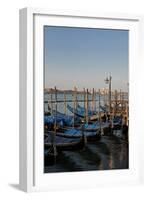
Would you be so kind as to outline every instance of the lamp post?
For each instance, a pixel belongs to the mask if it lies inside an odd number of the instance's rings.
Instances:
[[[110,75],[108,79],[108,76],[105,80],[105,83],[108,84],[109,84],[109,112],[111,115],[111,85],[112,77]]]

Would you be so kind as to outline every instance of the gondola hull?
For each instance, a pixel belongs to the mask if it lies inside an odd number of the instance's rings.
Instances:
[[[69,138],[61,137],[59,133],[56,133],[54,144],[57,150],[58,153],[58,151],[73,150],[78,150],[84,148],[85,144],[84,138],[80,136],[81,137],[73,138]],[[52,141],[51,143],[52,140],[50,135],[49,133],[48,138],[45,139],[44,145],[45,149],[48,149],[52,147],[53,145]]]
[[[84,132],[84,135],[86,139],[88,142],[92,141],[96,141],[101,139],[101,134],[98,130],[97,132]],[[80,138],[81,137],[81,133],[79,134],[72,134],[63,132],[59,132],[56,134],[60,137],[67,138]]]

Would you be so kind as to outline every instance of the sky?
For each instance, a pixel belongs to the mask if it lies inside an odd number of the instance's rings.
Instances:
[[[73,89],[75,85],[81,91],[84,87],[89,89],[94,88],[96,89],[105,88],[109,87],[105,83],[106,77],[112,76],[112,90],[120,90],[127,91],[128,75],[128,48],[129,32],[126,30],[98,29],[94,28],[82,28],[58,27],[44,26],[44,76],[45,88],[52,88],[56,86],[59,89]]]

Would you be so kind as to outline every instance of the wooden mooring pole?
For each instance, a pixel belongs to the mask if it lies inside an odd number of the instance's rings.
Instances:
[[[101,135],[105,134],[104,133],[102,127],[101,113],[101,108],[100,110],[101,104],[101,93],[100,88],[98,92],[99,96],[99,115],[98,120],[99,118],[100,131]]]
[[[55,122],[54,127],[55,133],[56,135],[57,127],[57,90],[55,85]]]
[[[76,103],[76,87],[74,87],[73,96],[73,127],[75,127],[75,117]]]
[[[67,106],[66,97],[66,93],[64,91],[64,113],[66,116],[67,112]]]
[[[89,96],[88,92],[88,88],[86,91],[86,111],[85,109],[86,113],[86,123],[88,123],[89,119],[88,113],[89,105],[89,98],[88,94]]]
[[[51,146],[52,150],[51,149],[54,159],[54,163],[56,163],[57,150],[56,145],[55,139],[57,130],[57,90],[55,85],[55,115],[54,128],[54,132],[51,133],[51,138],[52,148]]]
[[[53,114],[53,108],[52,97],[52,93],[50,94],[51,102],[50,101],[51,109],[51,117]]]
[[[92,111],[95,111],[96,107],[95,102],[95,91],[93,87],[92,96]]]

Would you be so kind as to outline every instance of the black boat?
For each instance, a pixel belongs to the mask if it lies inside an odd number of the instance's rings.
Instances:
[[[79,109],[75,109],[69,105],[67,105],[68,110],[74,114],[76,116],[83,119],[85,118],[85,112]],[[98,115],[96,114],[88,113],[89,122],[90,121],[94,121],[98,119]]]
[[[71,138],[65,137],[61,137],[59,133],[58,132],[56,133],[52,131],[49,131],[46,135],[45,139],[44,140],[44,145],[45,149],[47,149],[55,147],[58,153],[58,151],[60,151],[65,150],[63,151],[68,150],[78,150],[84,148],[86,141],[85,142],[85,137],[84,135],[80,135],[80,137]]]
[[[83,136],[84,134],[84,136],[88,142],[91,141],[93,141],[100,140],[101,136],[101,133],[99,128],[97,131],[94,131],[90,132],[84,130],[83,127],[81,129],[73,128],[65,127],[67,128],[59,129],[61,130],[57,132],[56,135],[64,138],[80,138],[82,134]]]

